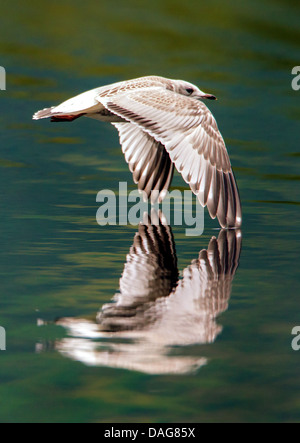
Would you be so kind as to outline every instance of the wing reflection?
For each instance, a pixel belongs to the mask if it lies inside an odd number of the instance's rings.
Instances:
[[[161,218],[155,227],[148,218],[139,227],[127,257],[120,283],[120,292],[114,296],[113,302],[103,306],[97,316],[97,322],[82,319],[64,318],[56,322],[67,329],[69,337],[55,342],[55,348],[64,355],[89,365],[117,367],[154,374],[173,373],[188,373],[207,363],[205,358],[171,353],[173,346],[213,343],[222,329],[216,322],[216,317],[227,309],[231,291],[232,281],[238,266],[241,247],[241,230],[221,230],[218,238],[212,237],[207,248],[200,251],[199,256],[183,271],[182,278],[179,278],[175,246],[171,228],[163,224]]]

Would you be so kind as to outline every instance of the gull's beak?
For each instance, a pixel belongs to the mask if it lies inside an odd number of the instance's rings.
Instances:
[[[200,93],[197,98],[202,99],[218,100],[217,99],[217,97],[211,94],[208,94],[202,91],[200,91]]]
[[[217,97],[213,95],[209,94],[204,94],[206,95],[202,96],[202,98],[207,99],[213,100],[217,100]]]

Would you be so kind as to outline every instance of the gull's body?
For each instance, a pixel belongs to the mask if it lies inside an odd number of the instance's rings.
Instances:
[[[179,80],[173,80],[155,76],[149,76],[104,86],[81,94],[55,107],[45,109],[36,113],[33,119],[51,118],[52,121],[70,121],[85,116],[102,121],[111,122],[118,130],[123,153],[139,189],[145,192],[148,197],[155,195],[161,200],[165,197],[171,183],[175,166],[197,196],[202,206],[207,206],[212,218],[218,217],[221,227],[241,227],[242,217],[239,195],[226,147],[215,120],[208,108],[199,99],[215,99],[212,95],[206,94],[190,83]]]

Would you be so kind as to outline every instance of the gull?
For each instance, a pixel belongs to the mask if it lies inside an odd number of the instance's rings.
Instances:
[[[157,76],[148,76],[103,86],[83,93],[66,101],[59,105],[39,111],[32,116],[34,120],[49,118],[54,122],[71,121],[83,116],[112,123],[117,129],[125,158],[133,175],[134,181],[147,198],[161,202],[167,194],[172,180],[175,167],[196,196],[203,207],[207,206],[210,215],[213,219],[217,217],[222,228],[239,228],[242,223],[242,214],[239,193],[224,140],[218,128],[216,121],[211,112],[201,100],[217,98],[202,91],[196,86],[183,80],[174,80]]]

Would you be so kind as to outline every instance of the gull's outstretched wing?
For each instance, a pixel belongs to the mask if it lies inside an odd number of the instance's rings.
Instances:
[[[151,194],[154,203],[158,197],[159,202],[163,200],[168,190],[173,177],[174,170],[174,166],[170,159],[170,157],[163,145],[157,141],[146,132],[135,125],[130,123],[112,123],[118,130],[123,153],[133,175],[134,182],[138,185],[138,189],[145,192],[148,199]]]
[[[210,111],[202,102],[190,97],[184,96],[162,88],[150,87],[142,89],[129,91],[111,96],[98,96],[99,102],[111,112],[132,123],[147,133],[165,147],[177,169],[197,196],[202,206],[207,206],[212,219],[217,216],[222,227],[241,227],[242,217],[240,200],[237,187],[224,141],[218,129],[216,121]]]

